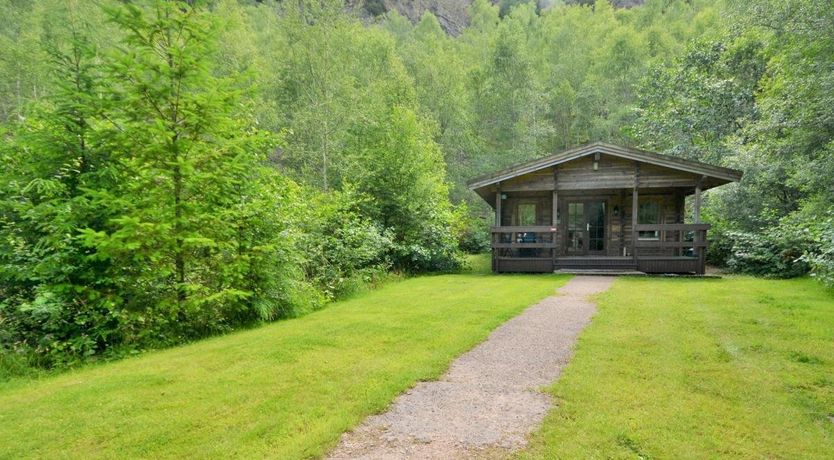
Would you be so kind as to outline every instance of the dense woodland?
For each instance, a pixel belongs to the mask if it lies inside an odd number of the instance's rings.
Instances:
[[[488,249],[489,208],[464,188],[466,178],[598,139],[743,169],[743,182],[709,192],[704,215],[714,225],[709,260],[737,272],[780,277],[811,275],[834,284],[834,9],[828,0],[762,1],[649,0],[641,6],[621,10],[602,0],[592,4],[474,1],[469,7],[469,25],[457,36],[448,35],[430,12],[414,23],[394,12],[366,15],[338,0],[248,1],[130,1],[0,0],[0,158],[0,375],[71,365],[85,360],[117,357],[307,312],[391,275],[459,270],[463,253]]]

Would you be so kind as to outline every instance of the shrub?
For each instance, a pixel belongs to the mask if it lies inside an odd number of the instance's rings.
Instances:
[[[488,222],[479,216],[473,214],[464,202],[454,208],[454,231],[460,251],[470,254],[479,254],[489,251],[490,247],[490,228]]]
[[[455,270],[461,266],[461,260],[453,230],[454,222],[453,209],[449,201],[442,153],[433,139],[432,124],[407,107],[395,106],[384,109],[379,122],[364,126],[357,126],[350,147],[357,161],[353,166],[352,182],[358,191],[369,198],[359,203],[360,212],[390,232],[393,241],[392,260],[393,268],[406,272],[443,271]]]
[[[357,207],[365,198],[353,191],[322,193],[307,189],[306,194],[314,197],[310,202],[297,249],[306,255],[305,270],[307,277],[327,298],[332,299],[349,294],[361,287],[379,280],[386,274],[391,265],[389,256],[393,246],[390,233],[371,220],[363,217],[357,212]]]
[[[802,256],[814,248],[814,241],[807,232],[798,232],[794,229],[779,226],[771,230],[756,234],[744,232],[727,232],[725,236],[730,242],[732,249],[727,261],[727,266],[735,272],[768,277],[787,278],[801,276],[808,273],[810,265]]]
[[[828,217],[811,227],[817,243],[815,250],[809,251],[803,256],[803,260],[807,262],[810,266],[812,271],[811,275],[830,287],[834,287],[834,209],[828,211]]]
[[[706,261],[708,264],[720,267],[727,267],[729,260],[733,254],[733,245],[734,241],[730,236],[726,230],[715,224],[712,229],[708,232],[709,245],[706,254]]]
[[[382,0],[366,0],[364,3],[365,10],[369,13],[374,16],[378,16],[385,13],[387,10],[387,8]]]

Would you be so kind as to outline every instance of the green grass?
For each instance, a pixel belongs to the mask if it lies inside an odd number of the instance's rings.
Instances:
[[[366,416],[383,410],[394,397],[418,381],[439,376],[454,358],[484,339],[493,328],[551,292],[568,278],[555,276],[504,276],[499,279],[474,270],[467,274],[418,277],[388,284],[375,291],[362,293],[304,317],[109,364],[93,366],[38,380],[17,379],[0,386],[0,458],[177,457],[302,458],[320,456],[336,443],[341,433],[357,424]]]
[[[834,446],[834,296],[810,279],[784,281],[738,278],[715,280],[639,278],[620,278],[612,289],[600,296],[599,311],[578,342],[576,354],[558,382],[551,389],[559,405],[548,415],[540,432],[533,436],[531,447],[521,458],[833,458]]]
[[[466,267],[465,271],[472,274],[491,274],[492,270],[492,264],[491,255],[487,254],[481,254],[477,255],[466,255]]]

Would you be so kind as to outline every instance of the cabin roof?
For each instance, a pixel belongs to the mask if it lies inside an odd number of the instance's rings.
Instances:
[[[632,148],[628,148],[606,143],[596,142],[564,151],[559,153],[535,160],[514,165],[496,172],[472,179],[467,184],[470,190],[475,190],[535,171],[563,163],[595,153],[601,153],[618,157],[709,177],[724,183],[740,181],[742,175],[742,171],[711,165],[706,163],[684,159]]]

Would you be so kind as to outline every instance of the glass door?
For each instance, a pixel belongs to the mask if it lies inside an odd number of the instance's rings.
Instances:
[[[588,245],[588,253],[600,255],[605,253],[605,242],[606,238],[605,231],[606,227],[605,222],[605,201],[585,202],[585,213],[587,217]]]
[[[568,255],[580,255],[585,254],[586,248],[587,235],[586,222],[583,202],[567,202],[568,209],[567,230],[566,235],[567,239],[566,246],[566,251]]]
[[[606,229],[605,220],[606,213],[605,201],[587,201],[567,202],[567,209],[568,213],[566,239],[566,254],[573,255],[605,254]]]

